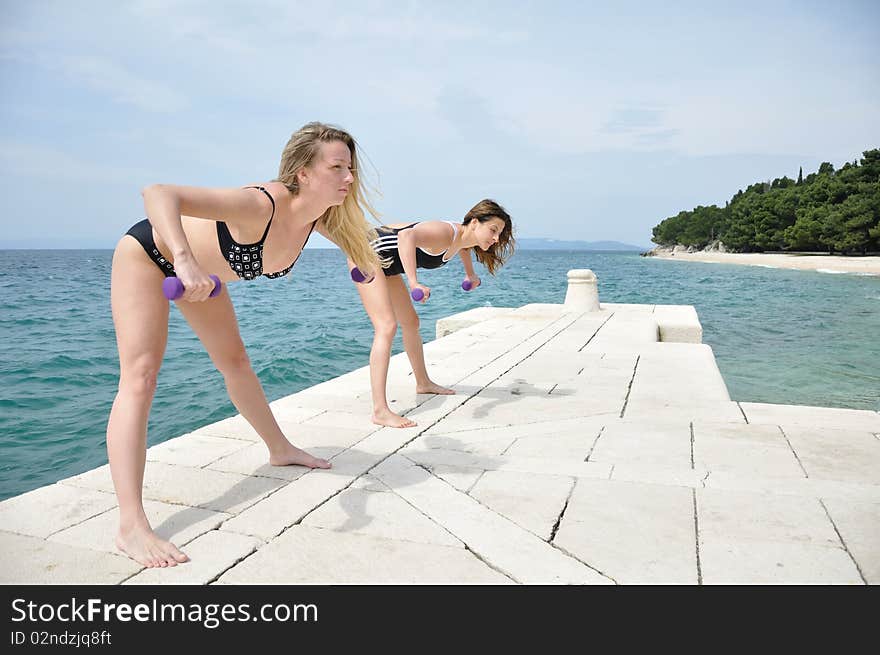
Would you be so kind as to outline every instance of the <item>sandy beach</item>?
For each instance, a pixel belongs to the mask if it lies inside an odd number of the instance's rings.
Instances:
[[[777,268],[808,270],[837,273],[853,273],[880,276],[880,256],[851,257],[816,254],[760,253],[680,252],[656,252],[653,256],[669,260],[749,265]]]

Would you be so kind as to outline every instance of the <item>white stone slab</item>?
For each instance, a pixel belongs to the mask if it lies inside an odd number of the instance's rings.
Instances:
[[[698,422],[702,421],[725,422],[736,424],[746,424],[745,419],[736,402],[730,401],[705,403],[701,402],[688,403],[684,400],[670,399],[662,401],[642,399],[630,397],[625,408],[624,416],[629,420],[667,422],[671,421]]]
[[[301,423],[306,426],[335,427],[362,431],[364,436],[378,430],[380,426],[373,424],[371,418],[371,413],[368,408],[366,411],[356,412],[333,410],[326,411]]]
[[[354,479],[369,471],[374,466],[387,456],[387,453],[373,453],[358,449],[349,449],[341,453],[331,460],[333,467],[331,470],[334,475],[341,476],[345,476]]]
[[[236,415],[217,422],[203,426],[192,432],[193,435],[206,435],[220,437],[230,439],[236,439],[250,441],[258,441],[262,442],[261,438],[245,419],[240,415]]]
[[[492,470],[567,476],[597,479],[607,479],[612,472],[612,465],[603,463],[560,460],[542,457],[508,456],[487,456],[455,451],[448,451],[440,449],[422,450],[408,448],[399,451],[410,460],[428,468],[432,468],[438,465],[487,471]]]
[[[880,502],[880,485],[809,478],[784,477],[780,478],[766,477],[746,477],[741,474],[716,471],[706,474],[703,483],[704,488],[713,489],[789,495],[807,498],[835,498],[856,501]]]
[[[718,541],[753,541],[769,542],[774,541],[830,547],[841,547],[840,539],[820,502],[816,499],[770,494],[723,491],[712,489],[698,489],[696,493],[700,540],[712,538]]]
[[[348,489],[356,489],[368,492],[386,492],[391,490],[386,485],[379,480],[369,474],[365,474],[357,478]]]
[[[515,441],[511,438],[489,439],[481,439],[472,441],[455,438],[455,433],[448,435],[432,435],[418,438],[418,444],[425,449],[437,448],[471,453],[490,456],[502,455]],[[466,434],[473,435],[472,431]]]
[[[880,443],[868,431],[850,430],[837,430],[819,427],[791,426],[784,425],[783,430],[809,477],[836,480],[880,484]]]
[[[735,541],[716,538],[701,539],[700,552],[702,583],[708,585],[762,585],[773,584],[796,585],[863,584],[856,567],[846,552],[841,548],[811,545],[804,543],[769,541]]]
[[[358,398],[369,387],[347,385],[339,383],[334,379],[285,398],[286,401],[296,406],[322,411],[314,416],[315,417],[326,411],[331,411],[344,407],[352,411],[356,409],[361,413],[369,411],[370,406],[364,397]]]
[[[484,472],[480,470],[441,465],[435,465],[430,468],[433,475],[445,481],[460,491],[467,493],[482,476]]]
[[[295,395],[283,397],[269,403],[273,413],[277,421],[292,422],[299,423],[314,417],[326,410],[321,408],[311,407],[304,407],[297,404]]]
[[[272,539],[289,527],[300,521],[306,515],[351,484],[356,476],[341,474],[336,470],[314,470],[292,482],[277,492],[259,502],[223,524],[222,529],[258,537],[264,540]]]
[[[484,505],[548,542],[574,484],[574,479],[569,477],[541,474],[530,474],[499,471],[487,471],[479,480],[470,491],[470,495]]]
[[[666,426],[648,427],[644,424],[620,423],[608,426],[603,430],[589,456],[589,461],[602,462],[610,464],[631,464],[640,465],[649,464],[662,468],[673,468],[688,469],[691,464],[691,439],[689,426],[671,428]]]
[[[207,469],[235,473],[240,475],[265,477],[291,481],[300,477],[309,471],[308,467],[295,465],[285,466],[274,466],[268,463],[268,452],[264,444],[260,443],[248,446],[211,464]],[[306,450],[315,457],[330,459],[345,449],[341,447],[311,447]]]
[[[676,486],[694,488],[701,487],[709,471],[702,469],[693,469],[681,467],[674,467],[664,468],[648,463],[637,464],[633,463],[619,463],[612,465],[608,478],[616,482],[635,482],[649,484]]]
[[[466,441],[484,438],[493,439],[509,436],[515,438],[538,436],[573,435],[598,435],[599,431],[606,425],[620,422],[619,413],[593,415],[592,416],[561,419],[542,417],[530,417],[529,422],[521,422],[514,425],[493,428],[473,427],[469,430],[459,430],[447,433],[444,428],[448,424],[444,421],[424,432],[423,437],[438,435],[444,436],[448,435]]]
[[[856,562],[866,582],[871,585],[880,584],[880,502],[855,502],[847,500],[825,498],[823,502],[847,549]]]
[[[116,505],[115,494],[95,490],[78,488],[59,484],[52,484],[0,502],[0,525],[4,531],[44,538],[103,513]]]
[[[669,342],[702,343],[702,327],[699,321],[696,310],[693,306],[673,305],[655,305],[652,317],[658,322],[660,341]]]
[[[283,485],[281,480],[262,477],[252,477],[206,469],[170,465],[157,462],[148,462],[145,469],[143,493],[144,498],[168,503],[192,506],[233,514],[237,513]],[[62,481],[66,485],[95,489],[112,492],[113,487],[108,464],[84,474]]]
[[[442,318],[436,321],[436,339],[440,339],[447,335],[462,329],[470,327],[478,323],[488,320],[501,317],[513,311],[513,308],[491,307],[478,307],[473,309],[462,312]]]
[[[118,584],[141,569],[140,565],[127,557],[68,546],[29,536],[0,532],[0,551],[7,555],[0,559],[0,584],[42,585],[47,584],[79,585]]]
[[[569,434],[557,435],[553,434],[518,438],[503,454],[511,456],[544,457],[556,459],[566,459],[584,461],[591,450],[598,435],[598,433]]]
[[[203,467],[242,448],[246,448],[248,444],[240,440],[212,436],[205,434],[187,434],[151,447],[147,450],[147,460],[192,467]]]
[[[778,426],[769,424],[719,423],[703,420],[693,422],[694,439],[698,441],[703,438],[722,439],[727,439],[734,443],[764,446],[788,447],[788,442]]]
[[[727,438],[695,437],[694,448],[694,457],[695,465],[713,472],[727,472],[750,477],[768,476],[777,478],[781,477],[806,478],[805,473],[791,448],[786,445],[778,446],[757,445],[752,442],[740,442]]]
[[[359,584],[508,584],[512,581],[485,564],[471,553],[462,548],[387,539],[368,535],[345,533],[305,526],[295,526],[225,573],[218,580],[218,584]]]
[[[144,500],[144,508],[151,526],[160,537],[181,547],[205,532],[215,529],[232,515],[194,507],[164,503],[148,500]],[[115,539],[119,526],[119,509],[115,508],[49,537],[49,541],[84,548],[112,553],[120,554],[115,545]]]
[[[554,541],[561,548],[587,562],[620,584],[697,584],[696,539],[692,491],[686,488],[602,481],[578,480]]]
[[[674,402],[681,404],[723,402],[731,399],[710,347],[704,344],[660,343],[642,349],[630,392],[631,402]]]
[[[482,506],[474,500],[402,457],[393,456],[374,469],[373,474],[413,505],[447,529],[482,559],[517,581],[528,584],[604,584],[610,581],[579,561],[566,555],[519,526]]]
[[[861,410],[761,403],[741,402],[741,406],[750,424],[767,423],[779,425],[798,425],[810,427],[825,427],[843,429],[863,430],[873,432],[880,432],[880,414],[867,410]]]
[[[390,492],[378,493],[349,488],[334,497],[310,514],[302,521],[303,525],[349,533],[367,534],[388,539],[443,545],[453,547],[464,547],[461,543],[445,530],[394,493]]]
[[[213,530],[202,535],[187,545],[186,552],[191,561],[173,567],[145,569],[125,582],[126,585],[160,585],[164,584],[183,585],[203,585],[208,584],[259,548],[262,543],[259,539],[234,533]]]

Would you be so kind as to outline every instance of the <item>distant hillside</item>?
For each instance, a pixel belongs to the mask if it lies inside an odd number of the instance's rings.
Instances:
[[[639,246],[615,241],[573,241],[539,238],[517,238],[516,243],[518,249],[529,250],[597,250],[630,251],[644,251],[650,249],[643,246]]]

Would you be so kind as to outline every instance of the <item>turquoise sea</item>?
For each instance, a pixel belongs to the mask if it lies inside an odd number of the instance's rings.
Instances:
[[[880,277],[661,260],[630,253],[575,251],[520,251],[495,279],[486,274],[478,291],[464,294],[458,285],[463,274],[460,262],[423,275],[432,290],[431,302],[418,306],[424,339],[432,339],[437,318],[482,305],[517,307],[532,302],[563,303],[568,269],[591,268],[598,277],[601,302],[694,304],[704,330],[704,342],[711,345],[733,400],[880,410]],[[110,250],[0,250],[0,355],[0,500],[107,463],[104,429],[117,384],[118,364],[109,305]],[[306,250],[289,278],[232,284],[230,290],[251,360],[271,401],[367,364],[372,332],[339,250]],[[172,309],[167,350],[149,426],[150,446],[235,413],[220,376],[178,312]],[[403,351],[399,335],[394,352]]]

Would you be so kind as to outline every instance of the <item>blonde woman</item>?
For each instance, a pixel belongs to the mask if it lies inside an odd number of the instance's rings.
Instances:
[[[363,270],[378,270],[381,265],[368,240],[376,234],[366,221],[362,207],[372,210],[365,200],[358,175],[355,140],[343,130],[319,123],[309,123],[292,135],[283,152],[277,180],[239,188],[204,188],[155,184],[143,190],[147,219],[133,226],[118,243],[112,260],[111,303],[120,361],[119,387],[109,418],[107,433],[108,456],[121,517],[115,545],[145,567],[170,567],[189,560],[183,552],[154,533],[144,511],[142,493],[146,451],[148,417],[167,340],[169,304],[162,289],[165,277],[177,276],[185,290],[177,306],[203,344],[223,378],[232,403],[266,443],[270,464],[330,468],[330,461],[313,457],[290,442],[275,421],[260,383],[248,360],[225,283],[265,275],[271,279],[289,274],[314,229],[340,247]],[[208,274],[216,275],[224,284],[218,296],[208,299],[215,286]]]
[[[403,344],[413,370],[417,393],[450,395],[456,393],[431,381],[426,368],[418,318],[411,300],[410,291],[421,290],[424,303],[430,296],[430,288],[421,283],[417,276],[419,268],[432,269],[445,265],[458,253],[472,289],[480,285],[480,278],[474,273],[470,251],[493,275],[514,252],[514,243],[511,217],[497,202],[484,198],[468,212],[460,224],[449,221],[430,221],[382,226],[377,229],[378,236],[373,242],[373,246],[386,263],[383,275],[371,276],[357,286],[363,305],[374,327],[374,338],[370,355],[370,373],[373,409],[371,421],[380,425],[403,428],[415,426],[415,422],[392,411],[387,403],[386,386],[392,342],[399,324],[403,333]],[[410,288],[409,292],[400,276],[406,274]],[[352,272],[353,279],[363,269],[358,266],[358,272]],[[349,268],[355,266],[354,260],[348,260]]]

